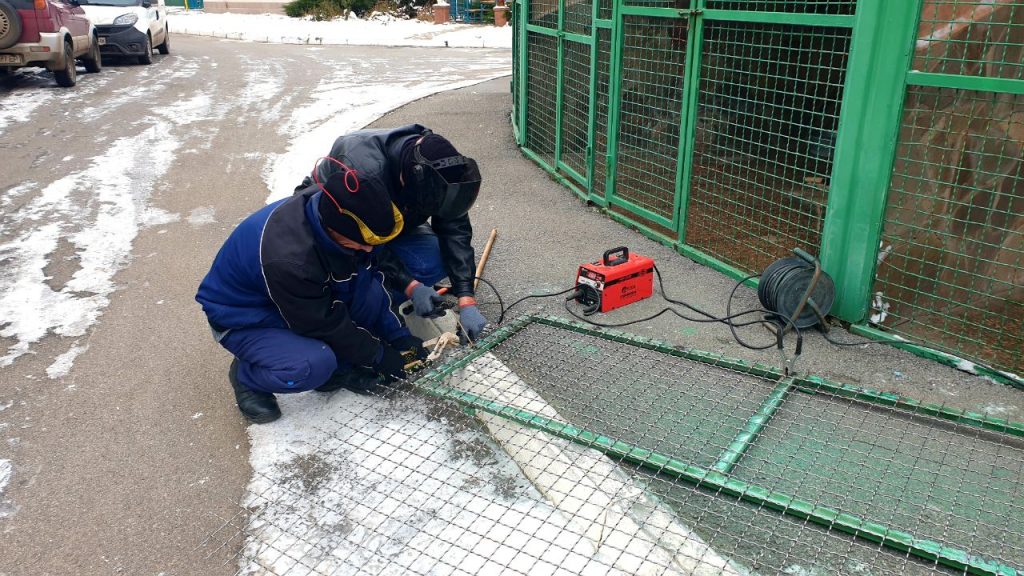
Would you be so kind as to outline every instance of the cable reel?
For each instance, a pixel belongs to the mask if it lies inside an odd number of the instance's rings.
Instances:
[[[792,251],[796,255],[775,261],[766,268],[761,276],[757,291],[760,303],[768,310],[776,314],[778,322],[786,324],[789,319],[796,328],[801,329],[812,327],[823,321],[830,311],[835,299],[835,291],[834,282],[828,274],[822,271],[818,259],[801,249],[797,248]]]

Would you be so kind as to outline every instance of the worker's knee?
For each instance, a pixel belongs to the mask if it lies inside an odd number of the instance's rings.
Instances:
[[[239,381],[249,388],[272,393],[290,393],[311,390],[325,383],[338,366],[335,354],[323,341],[302,337],[283,329],[232,330],[221,342],[240,362],[238,374]]]

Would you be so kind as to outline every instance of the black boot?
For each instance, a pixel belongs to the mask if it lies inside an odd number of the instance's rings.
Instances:
[[[333,392],[339,389],[344,388],[357,392],[370,392],[376,390],[379,385],[379,381],[377,375],[373,372],[365,368],[358,367],[342,372],[336,372],[322,385],[313,390],[321,392]]]
[[[237,376],[239,365],[237,358],[232,361],[229,370],[229,380],[233,389],[239,410],[253,423],[260,424],[272,422],[281,416],[281,412],[273,394],[251,389],[240,383]]]

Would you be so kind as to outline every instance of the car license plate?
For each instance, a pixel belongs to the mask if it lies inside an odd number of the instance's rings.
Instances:
[[[9,55],[0,55],[0,65],[18,65],[22,64],[21,55],[15,54]]]
[[[98,40],[98,45],[102,45],[101,46],[106,44],[106,38],[102,37],[99,37]]]

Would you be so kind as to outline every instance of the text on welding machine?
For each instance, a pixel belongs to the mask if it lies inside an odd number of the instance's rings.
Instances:
[[[601,261],[584,264],[579,267],[576,282],[576,300],[587,307],[586,313],[606,312],[649,297],[653,294],[653,277],[654,261],[650,258],[632,253],[624,246],[606,250]]]

